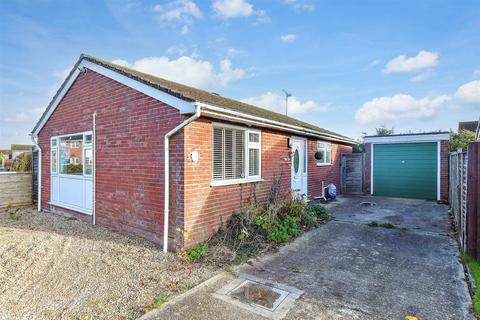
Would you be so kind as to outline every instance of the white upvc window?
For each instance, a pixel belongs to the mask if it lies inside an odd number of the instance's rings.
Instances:
[[[247,129],[247,128],[221,124],[214,124],[212,132],[212,186],[258,181],[261,179],[261,132],[258,130]]]
[[[315,157],[317,158],[317,165],[331,165],[332,161],[332,154],[331,143],[321,141],[317,141],[317,152],[319,153],[319,157]]]
[[[58,152],[58,139],[56,138],[51,138],[50,154],[51,174],[57,174],[58,170],[58,160],[57,156]]]

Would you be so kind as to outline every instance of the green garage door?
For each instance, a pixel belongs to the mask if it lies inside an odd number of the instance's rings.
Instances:
[[[431,200],[437,200],[437,143],[400,143],[396,144],[377,144],[373,145],[373,191],[374,195],[397,197],[415,198]]]

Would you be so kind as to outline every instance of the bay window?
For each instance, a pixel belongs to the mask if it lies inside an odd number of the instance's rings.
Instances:
[[[258,181],[261,177],[261,135],[260,131],[240,127],[218,124],[214,124],[212,132],[212,185],[220,185],[232,183],[239,183],[253,181]]]

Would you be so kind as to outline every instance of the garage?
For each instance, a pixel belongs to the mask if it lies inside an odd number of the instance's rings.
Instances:
[[[436,133],[432,134],[413,134],[382,136],[371,136],[365,137],[367,165],[366,172],[368,184],[366,188],[370,194],[380,196],[423,199],[428,200],[445,200],[448,196],[448,133]]]

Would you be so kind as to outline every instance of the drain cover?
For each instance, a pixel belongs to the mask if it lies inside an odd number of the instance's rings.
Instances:
[[[288,294],[288,292],[280,289],[258,283],[250,280],[246,280],[238,287],[231,292],[230,291],[230,296],[241,301],[241,302],[250,304],[254,304],[269,310],[272,311],[279,305]]]
[[[376,203],[372,202],[371,202],[365,201],[367,202],[361,202],[360,205],[363,206],[376,206]]]

